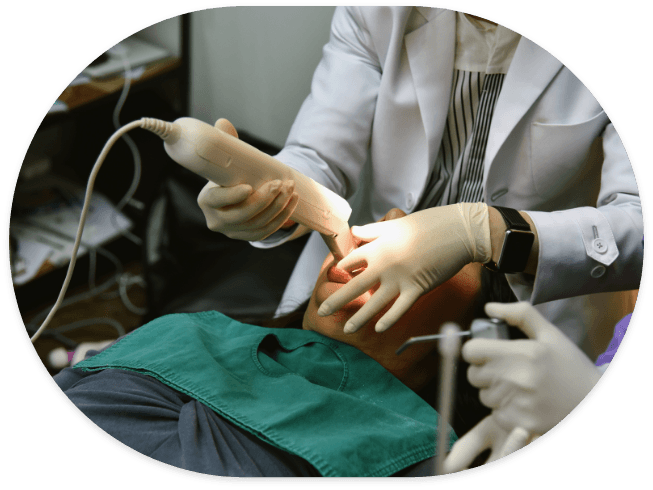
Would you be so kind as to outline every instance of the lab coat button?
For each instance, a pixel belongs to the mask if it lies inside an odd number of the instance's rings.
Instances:
[[[414,200],[414,194],[411,192],[410,191],[407,195],[406,203],[408,208],[412,208],[415,203]]]
[[[600,239],[602,238],[597,238],[593,240],[592,245],[593,248],[597,253],[604,254],[608,251],[608,247],[605,241],[606,240]]]
[[[597,279],[601,277],[605,274],[606,270],[605,266],[599,265],[598,265],[591,270],[590,274],[592,277]]]

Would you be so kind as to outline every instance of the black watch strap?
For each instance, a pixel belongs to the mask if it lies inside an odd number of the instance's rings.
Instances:
[[[534,234],[528,223],[516,209],[494,206],[503,218],[507,228],[505,235],[500,257],[498,263],[491,261],[485,264],[485,267],[491,270],[506,273],[516,273],[524,271],[532,246],[534,239]]]
[[[530,225],[528,223],[521,215],[517,210],[511,208],[507,208],[503,207],[493,206],[502,216],[506,224],[508,229],[513,230],[531,231]]]

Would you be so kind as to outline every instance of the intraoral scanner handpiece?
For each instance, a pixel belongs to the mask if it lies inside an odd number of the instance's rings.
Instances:
[[[236,131],[228,121],[221,119],[213,126],[191,118],[181,118],[172,123],[152,118],[143,118],[123,126],[112,135],[103,148],[90,173],[77,231],[66,276],[58,297],[44,321],[30,338],[33,344],[47,327],[62,304],[74,270],[96,177],[109,151],[118,140],[129,131],[138,128],[146,129],[164,139],[164,147],[173,160],[197,174],[221,186],[231,186],[244,183],[251,185],[254,190],[270,180],[293,180],[299,201],[291,217],[294,221],[319,232],[336,259],[340,260],[356,248],[348,223],[351,209],[347,201],[320,184],[238,139]]]
[[[317,182],[253,147],[237,138],[237,133],[231,124],[223,119],[219,120],[215,127],[192,118],[180,118],[173,122],[163,138],[165,150],[174,161],[195,173],[221,186],[232,186],[240,184],[249,184],[253,189],[257,189],[265,183],[274,180],[293,180],[299,199],[297,206],[290,219],[319,232],[336,259],[340,260],[356,248],[347,222],[352,211],[347,201]]]

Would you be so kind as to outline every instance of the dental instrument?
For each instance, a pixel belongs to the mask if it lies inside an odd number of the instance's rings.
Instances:
[[[336,259],[340,260],[356,248],[347,222],[352,211],[347,201],[317,182],[253,147],[237,138],[237,134],[231,123],[222,118],[213,126],[192,118],[181,118],[171,123],[171,129],[163,135],[165,150],[172,159],[189,170],[221,186],[232,186],[240,184],[250,184],[254,190],[272,180],[293,180],[295,184],[295,191],[299,196],[299,202],[291,217],[293,221],[319,232]]]
[[[508,339],[508,325],[503,321],[495,318],[473,320],[469,331],[461,331],[456,323],[448,322],[442,326],[439,334],[412,337],[402,344],[395,354],[399,355],[407,348],[418,343],[440,341],[438,348],[442,360],[441,364],[439,388],[439,409],[438,414],[439,418],[436,444],[435,475],[440,475],[446,473],[444,463],[447,454],[450,422],[453,404],[455,396],[456,365],[460,352],[460,338],[469,335],[473,338],[502,339]]]
[[[347,201],[320,184],[238,139],[236,131],[227,120],[221,119],[213,126],[192,118],[181,118],[171,122],[150,118],[143,118],[120,127],[107,141],[90,173],[77,231],[66,276],[58,297],[48,315],[30,340],[33,344],[50,322],[62,303],[71,280],[89,208],[90,199],[97,175],[109,151],[122,136],[136,128],[143,128],[159,136],[164,142],[164,149],[174,161],[195,173],[221,186],[229,186],[245,183],[256,189],[270,180],[293,180],[299,199],[296,209],[290,217],[293,221],[319,232],[336,259],[340,260],[356,248],[348,223],[352,211]]]
[[[471,336],[471,338],[502,339],[509,339],[508,326],[503,320],[492,318],[486,319],[480,318],[473,320],[469,331],[459,331],[455,334],[460,337],[467,336]],[[412,345],[419,343],[430,342],[446,338],[446,333],[436,334],[412,337],[402,344],[396,352],[396,355],[400,355],[403,351]]]

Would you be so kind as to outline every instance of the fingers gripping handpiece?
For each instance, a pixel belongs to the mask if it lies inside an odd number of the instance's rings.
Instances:
[[[158,128],[156,132],[164,139],[165,150],[174,161],[191,171],[221,186],[232,186],[240,184],[250,184],[254,190],[272,180],[293,180],[299,200],[291,219],[320,233],[331,251],[337,259],[341,259],[355,248],[348,221],[352,211],[347,201],[312,179],[289,167],[281,162],[238,139],[236,132],[228,121],[221,119],[213,126],[192,118],[181,118],[170,124],[169,131]]]

